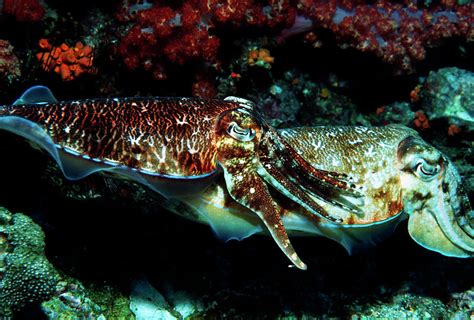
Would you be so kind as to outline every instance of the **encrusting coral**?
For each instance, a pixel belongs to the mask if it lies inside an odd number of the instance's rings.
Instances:
[[[54,294],[59,278],[59,274],[50,263],[45,256],[45,239],[44,234],[40,227],[32,221],[32,219],[20,213],[12,214],[4,208],[0,208],[0,317],[7,317],[11,316],[13,311],[18,310],[28,304],[40,302],[48,298]]]

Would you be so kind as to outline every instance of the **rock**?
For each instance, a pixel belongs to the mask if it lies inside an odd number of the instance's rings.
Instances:
[[[447,118],[449,122],[457,125],[461,125],[465,124],[469,126],[471,131],[474,126],[474,73],[453,67],[451,68],[446,68],[431,72],[425,82],[421,93],[422,99],[422,109],[426,111],[429,119],[434,120],[434,119]]]
[[[133,285],[133,287],[130,298],[130,309],[138,320],[155,319],[174,320],[179,319],[173,315],[167,310],[171,308],[163,296],[163,295],[153,288],[149,282],[145,280],[137,280]]]

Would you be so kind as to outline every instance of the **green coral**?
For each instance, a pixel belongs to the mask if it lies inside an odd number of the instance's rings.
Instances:
[[[28,304],[40,302],[52,296],[55,291],[56,285],[59,279],[59,274],[49,262],[45,256],[45,249],[44,234],[39,226],[34,223],[31,218],[19,213],[13,215],[4,208],[0,208],[0,216],[1,253],[2,267],[0,271],[0,316],[7,316],[11,315],[12,311],[18,310]]]
[[[49,300],[42,303],[41,306],[44,313],[49,319],[106,319],[101,313],[102,311],[102,307],[93,302],[88,296],[88,293],[82,284],[78,281],[72,278],[68,278],[59,282],[57,286],[56,295]]]
[[[88,285],[87,288],[77,280],[71,278],[67,278],[58,284],[57,295],[48,301],[43,302],[41,306],[44,313],[50,319],[122,319],[128,319],[133,320],[134,316],[128,308],[129,302],[128,298],[115,288],[105,285]]]

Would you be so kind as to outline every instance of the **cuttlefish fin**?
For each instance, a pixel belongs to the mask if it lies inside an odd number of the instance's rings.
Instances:
[[[299,257],[291,244],[281,218],[281,214],[283,210],[273,199],[265,183],[257,172],[254,159],[236,157],[224,159],[221,163],[224,170],[224,176],[229,193],[235,201],[253,211],[263,222],[273,238],[279,247],[295,266],[303,270],[307,269],[306,265]]]
[[[34,104],[38,104],[57,103],[58,101],[54,96],[50,89],[44,86],[33,86],[25,91],[12,105]]]

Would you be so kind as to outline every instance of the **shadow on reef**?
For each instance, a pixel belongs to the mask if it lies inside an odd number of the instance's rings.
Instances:
[[[209,318],[224,316],[242,318],[274,318],[280,316],[327,316],[346,317],[366,313],[370,306],[388,303],[401,295],[413,295],[401,308],[412,309],[426,297],[449,304],[456,292],[466,291],[474,286],[472,260],[450,259],[424,249],[413,242],[406,231],[406,223],[402,223],[391,237],[374,248],[349,256],[341,246],[327,239],[302,237],[292,240],[309,267],[306,272],[287,267],[287,261],[273,245],[270,237],[255,236],[240,242],[234,241],[224,243],[215,238],[209,227],[190,222],[165,211],[142,188],[108,180],[96,175],[79,182],[66,182],[49,158],[32,149],[23,140],[1,131],[0,140],[8,155],[0,158],[0,164],[4,170],[0,187],[0,203],[11,211],[25,213],[41,226],[46,235],[46,250],[48,259],[58,270],[88,286],[95,285],[116,287],[124,296],[130,296],[132,281],[145,277],[160,293],[185,292],[190,299],[198,299],[206,306],[203,314]],[[28,318],[39,310],[30,308],[22,311],[18,316]],[[432,315],[447,316],[433,308]]]

